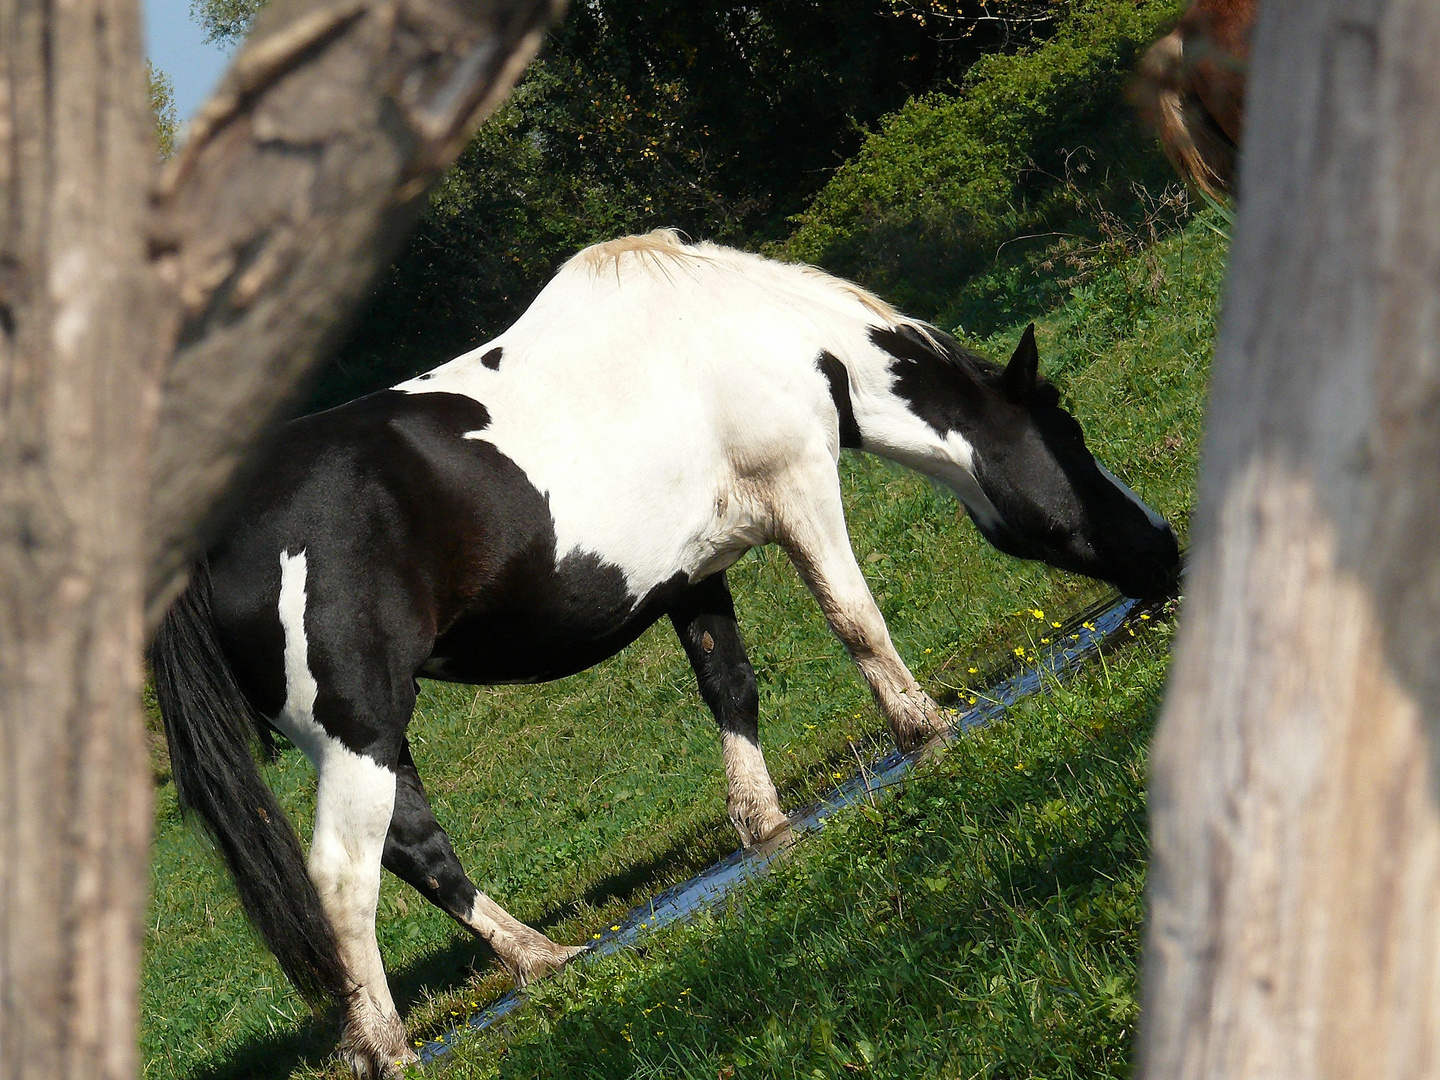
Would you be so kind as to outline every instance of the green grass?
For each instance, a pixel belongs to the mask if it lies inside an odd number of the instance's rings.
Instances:
[[[683,985],[624,957],[557,981],[517,1029],[519,1041],[506,1059],[486,1040],[473,1069],[586,1072],[583,1029],[590,1024],[618,1064],[604,1076],[737,1068],[807,1076],[840,1053],[875,1067],[954,1075],[1096,1075],[1122,1069],[1143,847],[1138,829],[1140,750],[1164,659],[1160,650],[1113,669],[1109,686],[1027,711],[1055,721],[1015,721],[959,752],[914,791],[948,791],[931,811],[912,794],[883,815],[870,844],[858,822],[854,849],[823,843],[745,901],[754,921],[713,924],[710,960],[729,980],[712,986],[713,1039],[627,1011],[605,986],[624,986],[625,1001],[673,999]],[[476,881],[514,913],[565,941],[580,941],[636,901],[735,847],[725,816],[718,742],[681,651],[664,625],[597,669],[544,687],[468,688],[426,684],[411,732],[416,757],[438,813]],[[1153,249],[1097,277],[1039,323],[1041,355],[1100,457],[1183,530],[1190,510],[1223,241],[1197,222]],[[209,846],[178,816],[170,784],[160,785],[141,1019],[146,1077],[343,1076],[331,1062],[333,1018],[313,1019],[248,930]],[[842,465],[853,543],[900,651],[932,690],[962,687],[1003,649],[1044,636],[1030,610],[1071,611],[1099,594],[1098,586],[994,553],[925,480],[850,454]],[[783,555],[767,548],[744,558],[730,576],[760,682],[763,746],[787,804],[805,802],[881,723],[864,687]],[[1110,861],[1084,881],[1110,891],[1081,914],[1081,892],[1018,885],[995,868],[1044,839],[1010,827],[1029,812],[997,787],[943,779],[951,767],[985,772],[1007,746],[1006,783],[1024,786],[1013,764],[1032,761],[1034,777],[1071,773],[1081,802],[1124,787],[1131,809]],[[494,996],[505,984],[478,946],[406,888],[387,878],[381,897],[380,940],[396,995],[418,1035],[439,1031],[453,1012]],[[272,779],[303,834],[308,832],[314,776],[293,750],[271,768]],[[752,971],[741,954],[769,950],[770,911],[808,941],[781,974],[779,946]],[[931,978],[885,958],[884,941],[947,957]],[[903,875],[933,827],[937,863],[921,876],[954,882],[942,888]],[[1066,1016],[1069,1064],[1050,1062],[1046,1030]],[[950,819],[984,831],[971,848],[956,848]],[[620,1017],[652,1041],[622,1055]],[[1002,360],[1016,340],[1014,331],[978,343]],[[1073,822],[1081,848],[1101,820],[1088,810]],[[896,911],[890,923],[875,917],[885,877]],[[906,938],[915,912],[935,910],[940,920]],[[852,986],[846,975],[863,952],[867,982]],[[971,1030],[982,1011],[1000,1016],[999,1027]],[[1065,708],[1095,716],[1095,723],[1063,720]],[[847,858],[857,865],[852,882],[836,868]],[[1015,902],[1008,908],[993,899],[1004,885]],[[1009,925],[1020,947],[995,936]],[[749,1021],[718,1010],[751,1008]],[[928,939],[948,919],[954,934]],[[853,993],[872,1004],[843,1007]]]
[[[502,1077],[844,1077],[1124,1077],[1137,1012],[1134,959],[1142,913],[1145,747],[1164,676],[1171,626],[1165,621],[1052,696],[1028,700],[1000,724],[958,744],[906,786],[897,799],[839,817],[724,913],[662,932],[639,950],[569,971],[536,992],[527,1009],[502,1029],[464,1039],[440,1075],[450,1080]]]

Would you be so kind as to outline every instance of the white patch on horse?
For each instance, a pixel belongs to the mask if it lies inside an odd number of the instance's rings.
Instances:
[[[512,916],[485,894],[477,891],[471,910],[461,921],[491,947],[520,987],[560,968],[571,958],[585,951],[585,946],[562,946]]]
[[[926,422],[914,414],[904,399],[893,392],[894,376],[889,370],[889,355],[877,349],[883,361],[865,367],[860,381],[852,374],[852,402],[857,424],[866,437],[866,449],[931,477],[948,487],[982,527],[992,528],[1002,523],[1003,518],[976,478],[977,453],[974,447],[959,431],[951,430],[942,437]],[[855,390],[856,381],[861,382],[861,389]]]
[[[305,550],[295,555],[282,551],[278,611],[283,632],[286,699],[275,725],[308,756],[318,774],[316,814],[309,861],[310,873],[334,930],[346,968],[358,986],[347,1002],[344,1043],[359,1069],[368,1060],[406,1061],[415,1059],[389,990],[375,933],[383,847],[395,804],[396,774],[369,758],[351,751],[324,729],[313,714],[319,686],[308,663],[308,641],[305,629],[307,563]]]
[[[637,598],[682,572],[691,582],[732,565],[747,549],[775,540],[776,501],[791,463],[808,459],[817,439],[833,441],[834,409],[827,381],[815,364],[823,349],[841,359],[851,376],[855,410],[866,448],[940,478],[981,518],[997,516],[971,474],[972,449],[955,434],[944,440],[911,413],[892,391],[891,358],[868,340],[874,325],[916,325],[864,290],[817,271],[711,245],[683,245],[670,233],[596,245],[572,258],[505,334],[397,389],[411,393],[447,392],[466,395],[484,404],[492,422],[465,437],[489,442],[513,461],[547,499],[557,536],[556,558],[586,552],[623,571],[629,593]],[[501,346],[506,358],[497,371],[484,367],[480,357]]]
[[[308,665],[308,641],[304,626],[306,599],[305,589],[307,574],[306,551],[302,551],[292,557],[288,551],[280,554],[281,578],[278,611],[284,637],[284,662],[286,697],[279,722],[295,728],[294,734],[289,729],[285,732],[307,755],[314,765],[318,763],[321,740],[330,739],[313,719],[313,708],[318,692],[318,685]]]
[[[727,811],[731,821],[746,846],[766,839],[788,826],[788,821],[780,805],[777,792],[764,761],[762,750],[757,743],[735,732],[721,731],[722,757],[727,778]]]
[[[788,515],[783,524],[782,542],[834,632],[842,641],[867,682],[878,705],[888,721],[897,744],[904,750],[914,749],[947,728],[949,723],[939,706],[924,692],[896,651],[883,618],[849,544],[837,476],[833,470],[823,470],[817,465],[808,478],[797,472],[796,483],[805,485],[787,501]]]

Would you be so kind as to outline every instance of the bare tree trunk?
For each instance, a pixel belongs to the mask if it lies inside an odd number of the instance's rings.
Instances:
[[[1265,0],[1253,55],[1249,126],[1240,177],[1243,194],[1216,362],[1192,566],[1173,679],[1154,750],[1151,804],[1154,841],[1144,979],[1141,1072],[1146,1078],[1440,1077],[1440,502],[1440,8],[1430,0]]]
[[[136,0],[0,0],[0,771],[0,1077],[122,1078],[135,1076],[138,972],[152,804],[139,698],[147,597],[152,621],[177,587],[225,490],[340,329],[482,115],[508,90],[558,6],[555,0],[276,0],[158,189]]]
[[[0,251],[0,769],[0,988],[0,1075],[19,1077],[125,1077],[136,1072],[136,993],[138,968],[151,804],[139,708],[146,453],[151,424],[157,299],[143,240],[147,190],[156,166],[144,99],[138,12],[125,0],[78,0],[54,6],[28,0],[3,0],[0,11]]]

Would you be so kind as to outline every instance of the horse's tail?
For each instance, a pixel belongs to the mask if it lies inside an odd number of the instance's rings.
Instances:
[[[1185,36],[1182,29],[1177,29],[1153,45],[1142,59],[1136,76],[1127,87],[1128,96],[1143,120],[1154,131],[1173,167],[1195,189],[1217,198],[1230,193],[1235,169],[1236,148],[1193,90],[1185,54]]]
[[[256,729],[254,712],[244,697],[217,638],[211,607],[211,582],[207,564],[197,565],[189,588],[174,602],[161,624],[150,653],[156,692],[166,731],[172,774],[181,806],[198,814],[224,856],[246,913],[296,988],[311,1001],[343,997],[353,986],[339,953],[335,934],[309,875],[298,839],[258,767],[250,745]]]

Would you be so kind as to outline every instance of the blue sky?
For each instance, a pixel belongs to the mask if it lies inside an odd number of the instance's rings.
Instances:
[[[169,76],[174,85],[178,118],[183,121],[193,115],[215,84],[229,59],[229,51],[204,42],[202,29],[190,17],[190,0],[144,0],[147,49],[151,62]]]

